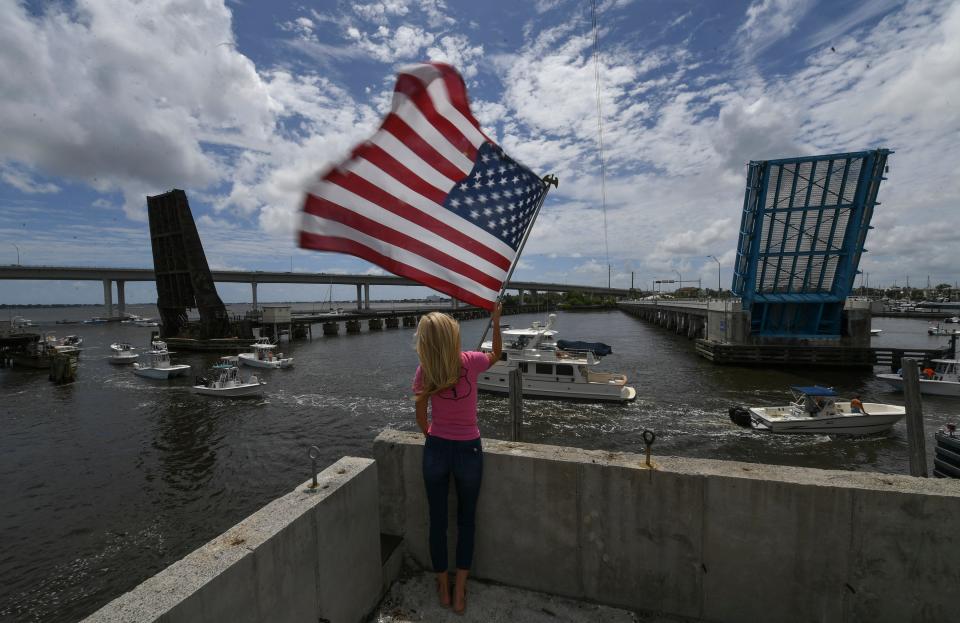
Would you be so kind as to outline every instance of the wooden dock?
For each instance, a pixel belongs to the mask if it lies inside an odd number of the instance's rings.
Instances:
[[[784,345],[729,344],[697,339],[695,346],[697,354],[715,363],[730,365],[768,365],[772,364],[804,366],[843,367],[854,366],[861,367],[888,366],[893,373],[901,369],[901,362],[904,357],[910,357],[927,362],[933,359],[945,357],[951,353],[949,347],[934,349],[862,348],[798,345]]]

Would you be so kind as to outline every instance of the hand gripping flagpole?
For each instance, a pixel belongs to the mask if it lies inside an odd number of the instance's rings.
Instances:
[[[527,240],[551,186],[558,187],[558,180],[555,175],[549,174],[542,178],[542,182],[546,187],[537,205],[532,218],[529,223],[524,233],[508,272],[496,300],[497,305],[501,302],[505,291],[508,286],[513,273],[519,260]],[[485,339],[492,325],[492,316],[488,322],[476,350],[480,350]]]

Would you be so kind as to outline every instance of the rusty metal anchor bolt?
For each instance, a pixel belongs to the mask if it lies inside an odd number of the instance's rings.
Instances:
[[[646,428],[641,435],[646,447],[645,454],[646,452],[646,466],[652,468],[651,459],[651,449],[656,437],[656,433]]]
[[[313,445],[308,448],[308,456],[311,461],[312,482],[309,486],[310,489],[315,489],[318,487],[317,474],[317,460],[320,456],[321,452],[318,446]]]

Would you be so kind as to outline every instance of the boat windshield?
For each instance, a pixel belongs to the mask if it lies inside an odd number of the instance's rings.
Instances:
[[[948,361],[936,361],[935,373],[938,375],[949,375],[954,373],[956,369],[956,363]]]

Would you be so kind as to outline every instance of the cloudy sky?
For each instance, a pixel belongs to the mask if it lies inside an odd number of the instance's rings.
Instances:
[[[151,267],[145,196],[177,187],[186,190],[213,268],[362,273],[378,269],[353,257],[297,250],[293,234],[306,180],[371,134],[388,108],[396,68],[425,59],[448,61],[462,71],[475,114],[488,134],[535,171],[560,177],[532,233],[516,275],[524,280],[605,284],[609,257],[615,286],[681,275],[715,286],[718,270],[708,254],[721,258],[723,286],[728,288],[748,160],[887,147],[894,150],[861,267],[875,284],[957,280],[956,244],[960,241],[960,2],[937,0],[755,0],[751,1],[597,0],[600,64],[595,65],[590,1],[581,0],[500,1],[411,0],[290,2],[258,0],[30,0],[0,1],[0,264],[22,264]],[[102,301],[100,283],[2,282],[0,303]],[[261,287],[261,299],[323,299],[326,288]],[[597,92],[598,76],[606,163],[606,219],[601,208]],[[128,301],[155,299],[151,284],[130,284]],[[249,300],[246,286],[220,285],[225,301]],[[374,288],[373,297],[412,296],[411,289]],[[350,298],[353,288],[342,287],[334,298]]]

